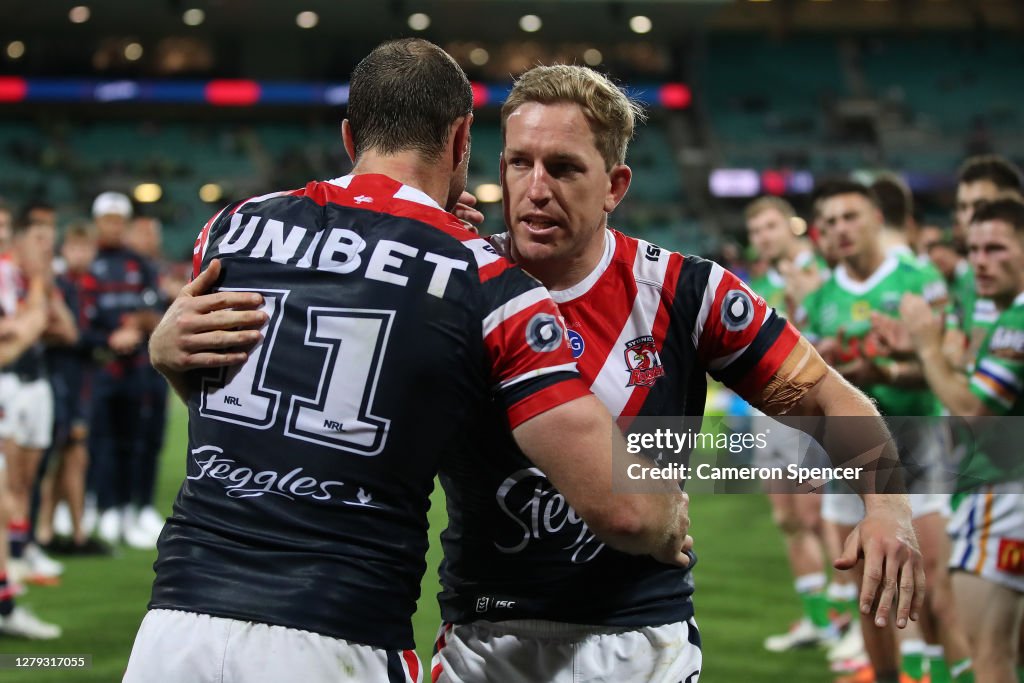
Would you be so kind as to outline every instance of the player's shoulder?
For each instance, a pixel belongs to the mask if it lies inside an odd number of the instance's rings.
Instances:
[[[1003,312],[999,314],[995,322],[996,329],[1003,327],[1018,329],[1024,330],[1024,293],[1021,293],[1014,301],[1012,305]]]

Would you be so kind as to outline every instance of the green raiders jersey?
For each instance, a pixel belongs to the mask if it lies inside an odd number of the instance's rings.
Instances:
[[[905,293],[919,294],[934,305],[944,301],[947,295],[944,281],[938,273],[925,270],[912,260],[890,254],[867,280],[862,282],[853,280],[843,265],[836,268],[831,279],[805,300],[803,317],[807,320],[802,328],[809,338],[816,339],[830,337],[843,339],[843,346],[840,350],[840,362],[848,362],[862,355],[871,356],[874,350],[865,347],[864,340],[871,328],[871,313],[875,311],[897,318],[900,301]],[[940,415],[940,404],[934,395],[926,389],[915,390],[899,388],[881,384],[859,387],[877,402],[881,413],[895,416]],[[884,358],[878,358],[879,363],[889,362]]]
[[[1024,416],[1024,292],[1014,300],[1010,308],[1001,313],[989,332],[979,352],[970,382],[970,391],[979,398],[992,414],[1000,416]],[[962,482],[972,485],[1024,478],[1024,460],[1020,456],[1019,447],[1007,448],[1007,442],[1015,440],[1009,433],[1014,427],[1008,424],[1008,430],[990,430],[999,434],[1001,445],[986,444],[986,434],[980,434],[976,452],[962,464]]]
[[[761,276],[751,279],[748,283],[751,288],[762,297],[781,315],[785,315],[787,311],[785,285],[785,280],[776,268],[771,267]],[[793,260],[793,267],[809,271],[815,268],[822,282],[826,281],[830,276],[830,270],[823,257],[812,249],[803,249]]]
[[[768,305],[776,309],[780,314],[784,314],[786,309],[785,302],[785,281],[779,272],[774,268],[769,268],[764,275],[750,280],[749,285],[755,292],[765,299]]]
[[[946,328],[959,329],[966,337],[969,362],[967,366],[971,369],[983,342],[999,316],[999,312],[991,299],[977,297],[975,290],[973,270],[965,259],[957,265],[950,288],[950,302],[947,308]]]

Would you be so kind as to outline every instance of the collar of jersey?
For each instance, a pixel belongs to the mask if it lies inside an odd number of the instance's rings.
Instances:
[[[856,295],[863,295],[870,291],[899,266],[899,258],[890,252],[873,274],[867,279],[862,282],[855,281],[850,277],[843,263],[836,267],[834,276],[837,285],[849,292]]]
[[[443,210],[436,202],[426,194],[420,190],[411,186],[402,184],[399,190],[394,194],[394,198],[410,201],[441,210]],[[327,182],[342,188],[348,189],[356,175],[351,174],[344,176],[328,180]],[[386,176],[379,174],[359,174],[369,176],[377,176],[393,180]]]
[[[569,302],[587,293],[597,282],[607,269],[611,262],[615,251],[615,239],[610,230],[606,228],[604,251],[598,265],[582,281],[566,289],[555,291],[550,291],[553,300],[559,304]]]
[[[1017,295],[1013,301],[1012,306],[1016,307],[1017,306],[1024,306],[1024,292],[1022,292]]]

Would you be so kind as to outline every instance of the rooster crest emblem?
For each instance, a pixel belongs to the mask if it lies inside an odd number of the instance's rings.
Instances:
[[[626,348],[624,352],[627,370],[630,374],[629,381],[626,386],[652,386],[657,379],[666,374],[658,354],[653,336],[641,336],[626,343]]]

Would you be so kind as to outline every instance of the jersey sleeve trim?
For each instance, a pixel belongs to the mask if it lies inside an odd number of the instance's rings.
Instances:
[[[1024,393],[1024,387],[1019,379],[1013,372],[988,358],[980,360],[970,380],[970,389],[984,404],[995,412],[1001,414],[1008,412]]]
[[[504,322],[544,301],[549,300],[549,296],[546,290],[541,287],[537,287],[516,296],[509,300],[486,316],[483,321],[483,339],[487,337]]]
[[[560,365],[535,369],[503,381],[499,384],[498,388],[503,390],[525,381],[553,373],[570,372],[577,373],[577,364],[573,362]]]
[[[547,411],[576,399],[590,394],[589,388],[577,377],[567,377],[563,380],[559,381],[512,404],[507,411],[510,427],[514,429],[523,423]]]

